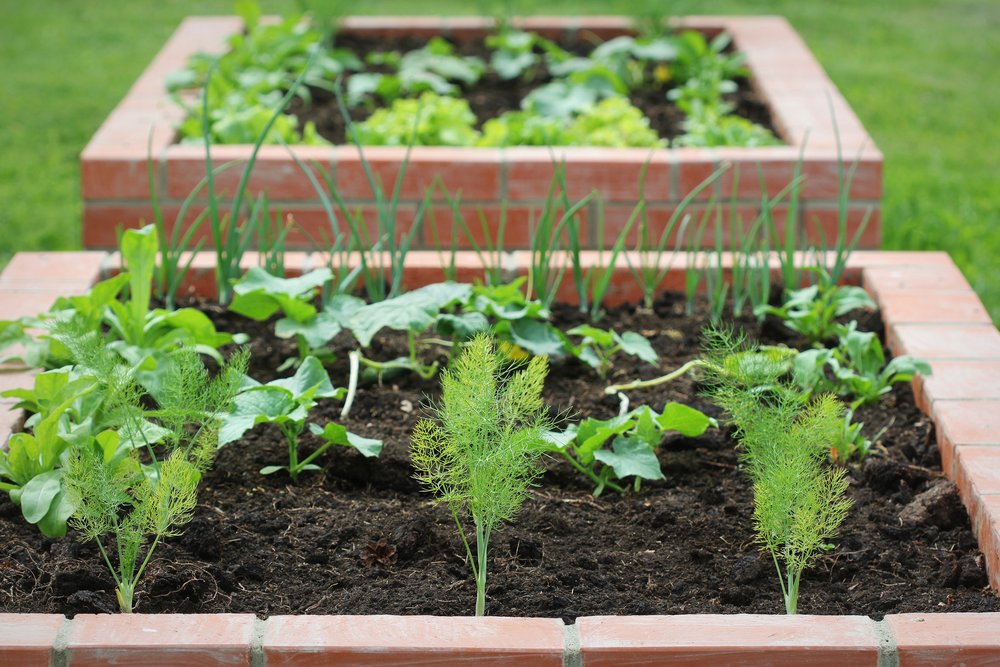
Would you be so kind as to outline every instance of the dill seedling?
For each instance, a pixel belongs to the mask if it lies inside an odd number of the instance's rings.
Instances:
[[[512,520],[528,495],[528,489],[541,471],[537,461],[542,452],[548,422],[543,415],[542,389],[547,370],[546,357],[534,357],[521,369],[508,368],[489,336],[480,335],[471,342],[442,376],[443,400],[435,410],[438,421],[423,419],[416,426],[411,441],[411,456],[419,482],[440,502],[448,505],[467,553],[477,589],[476,616],[484,615],[488,545],[493,529],[503,522]],[[472,552],[463,523],[463,516],[471,516],[475,528],[476,554]]]
[[[719,372],[724,363],[708,365],[711,398],[728,413],[735,425],[747,471],[753,484],[755,540],[771,555],[777,571],[787,614],[796,614],[801,575],[823,551],[833,548],[828,543],[846,517],[852,503],[845,495],[848,486],[845,469],[827,466],[828,453],[843,427],[844,407],[833,395],[825,394],[809,400],[784,380],[784,367],[779,364],[729,364],[725,372]],[[726,331],[710,330],[706,335],[708,356],[719,359],[738,359],[742,343]]]
[[[180,349],[167,358],[151,398],[157,403],[156,409],[143,409],[144,395],[128,366],[111,365],[112,358],[93,347],[96,337],[78,347],[84,363],[107,379],[108,400],[118,421],[116,430],[109,430],[71,449],[66,465],[63,484],[75,510],[69,522],[83,541],[94,541],[116,584],[116,596],[122,613],[133,612],[135,589],[161,539],[180,534],[180,527],[191,520],[197,501],[197,487],[204,472],[211,466],[215,456],[219,415],[228,409],[244,377],[249,352],[239,352],[212,378],[195,351]],[[139,457],[140,448],[148,454],[145,460]],[[149,436],[154,431],[159,436],[154,443]]]

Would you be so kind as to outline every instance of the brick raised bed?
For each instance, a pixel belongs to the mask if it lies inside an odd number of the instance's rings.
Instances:
[[[720,615],[584,617],[567,626],[560,619],[367,616],[274,616],[263,622],[252,615],[80,615],[69,621],[58,614],[0,614],[0,664],[26,665],[182,664],[187,665],[400,665],[404,664],[619,665],[687,664],[792,665],[1000,665],[1000,614],[926,614],[890,615],[878,623],[866,617]],[[1000,591],[1000,335],[974,293],[946,253],[857,252],[851,258],[848,277],[864,286],[879,304],[892,353],[921,355],[931,361],[933,377],[913,381],[917,404],[933,418],[945,472],[957,484],[986,558],[991,586]],[[16,256],[0,277],[0,318],[32,314],[61,294],[79,293],[118,264],[108,252],[23,253]],[[442,279],[436,253],[413,254],[407,283],[412,287]],[[20,424],[21,416],[11,411],[12,398],[0,405],[0,431],[3,439]],[[635,296],[624,260],[614,280],[618,300]],[[198,257],[193,285],[211,290],[209,255]],[[23,372],[0,372],[0,390],[28,383]],[[473,255],[459,256],[459,272],[469,277],[481,270]],[[517,272],[527,269],[528,253],[514,253],[508,264]],[[681,285],[684,258],[678,258],[667,285]],[[288,257],[298,270],[309,267],[311,258],[303,253]]]
[[[606,204],[605,245],[609,245],[626,220],[638,196],[639,174],[648,161],[646,192],[651,227],[663,227],[680,200],[718,166],[729,162],[733,168],[715,184],[714,191],[728,202],[739,171],[736,212],[748,225],[760,204],[759,172],[763,174],[771,196],[788,184],[801,155],[805,179],[796,224],[815,239],[819,226],[830,239],[837,228],[837,132],[845,162],[859,160],[849,197],[848,222],[853,232],[869,210],[872,218],[860,245],[864,248],[878,248],[880,236],[879,208],[882,191],[882,156],[854,113],[789,24],[778,17],[689,17],[678,23],[713,34],[725,30],[732,36],[735,47],[746,54],[754,88],[767,103],[785,146],[749,149],[627,149],[523,147],[503,149],[420,147],[413,150],[403,189],[398,225],[410,224],[426,188],[438,174],[451,192],[461,190],[466,217],[476,223],[479,208],[495,225],[504,200],[508,205],[508,248],[526,247],[530,217],[544,200],[553,170],[553,158],[565,160],[570,194],[579,198],[597,188]],[[163,86],[165,75],[181,66],[196,51],[222,52],[226,37],[241,28],[240,20],[231,16],[186,19],[83,151],[81,171],[84,206],[83,238],[85,248],[112,248],[117,225],[133,226],[152,219],[146,160],[150,135],[156,186],[168,220],[174,220],[185,197],[205,174],[203,147],[176,144],[174,129],[184,112],[169,100]],[[284,148],[271,146],[262,149],[251,187],[266,190],[275,209],[290,213],[313,240],[329,227],[317,197]],[[489,18],[367,17],[347,19],[344,30],[371,35],[445,34],[456,39],[480,38],[491,30]],[[354,146],[295,147],[298,157],[328,172],[342,196],[353,206],[371,215],[372,195]],[[520,20],[523,27],[556,37],[590,33],[605,39],[628,33],[630,20],[620,17],[538,18]],[[374,146],[364,153],[389,191],[396,178],[406,149]],[[237,145],[214,148],[213,162],[246,161],[252,147]],[[594,207],[582,215],[589,244],[597,247]],[[450,236],[450,211],[436,208],[441,243]],[[233,168],[218,180],[232,190],[239,171]],[[426,224],[418,243],[431,248],[434,237]],[[690,211],[699,213],[713,191],[709,189]],[[300,233],[289,239],[290,244],[305,246],[308,239]],[[787,207],[775,210],[776,218],[788,217]],[[702,243],[714,243],[709,232]]]

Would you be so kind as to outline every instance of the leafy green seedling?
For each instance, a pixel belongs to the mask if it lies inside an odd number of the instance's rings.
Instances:
[[[12,501],[20,506],[25,520],[37,526],[46,537],[60,537],[66,534],[66,521],[74,510],[74,506],[64,492],[62,481],[63,472],[62,468],[70,443],[66,431],[70,424],[68,412],[81,398],[97,389],[98,383],[94,377],[73,377],[69,370],[43,372],[36,376],[34,390],[12,390],[2,393],[6,397],[18,397],[22,399],[16,407],[32,410],[34,414],[25,425],[33,432],[21,432],[11,435],[6,450],[0,449],[0,481],[0,489],[8,492]]]
[[[886,365],[884,351],[876,333],[857,331],[857,321],[852,321],[840,330],[839,345],[835,349],[821,348],[801,352],[793,361],[793,379],[804,392],[834,391],[840,395],[852,397],[851,408],[873,403],[890,391],[893,384],[900,382],[909,382],[917,372],[929,377],[932,372],[929,362],[909,355],[896,356]]]
[[[676,402],[669,402],[660,415],[646,405],[607,420],[589,418],[578,424],[572,425],[563,432],[551,432],[547,434],[547,450],[561,454],[577,471],[588,477],[595,484],[594,497],[599,496],[605,488],[624,494],[626,488],[614,481],[634,476],[633,489],[638,492],[642,480],[664,480],[656,451],[666,432],[676,432],[686,437],[696,437],[702,434],[711,426],[717,426],[716,421],[698,410]],[[611,441],[610,449],[605,447]]]
[[[359,361],[380,375],[387,370],[400,369],[414,372],[424,379],[429,379],[437,373],[438,363],[424,364],[418,357],[416,336],[435,325],[445,309],[459,304],[469,298],[472,289],[470,285],[451,282],[444,282],[425,286],[399,296],[363,306],[353,311],[348,320],[348,325],[361,346],[367,348],[376,334],[384,328],[407,332],[409,355],[391,361],[381,362],[361,356]],[[452,326],[459,326],[462,320],[451,318]],[[465,323],[472,324],[467,317]]]
[[[547,427],[541,394],[548,364],[543,357],[534,357],[520,370],[505,369],[503,359],[488,336],[480,335],[471,342],[442,375],[443,403],[435,410],[438,420],[422,419],[415,428],[411,443],[411,458],[417,473],[416,477],[437,502],[448,505],[465,548],[476,583],[476,616],[482,616],[485,611],[488,549],[492,531],[503,522],[512,520],[527,497],[529,487],[541,471],[537,461],[543,450],[543,435]],[[466,535],[462,517],[470,514],[475,528],[476,551],[474,555]]]
[[[781,307],[762,305],[756,309],[757,316],[773,315],[782,319],[786,327],[801,334],[814,344],[819,344],[838,335],[843,328],[834,320],[858,308],[873,310],[876,305],[862,288],[853,286],[836,286],[821,280],[819,283],[789,293]]]
[[[580,325],[568,331],[566,335],[583,337],[578,345],[568,345],[570,353],[597,371],[598,374],[603,380],[613,366],[612,358],[616,353],[621,352],[638,358],[654,366],[658,365],[658,357],[646,338],[635,332],[627,331],[620,334],[612,330],[604,330],[588,325]]]
[[[361,300],[348,295],[333,295],[321,311],[312,304],[318,290],[331,280],[332,274],[328,268],[321,268],[295,278],[277,278],[260,267],[253,267],[232,287],[235,295],[229,307],[232,311],[258,321],[264,321],[280,311],[285,315],[276,322],[275,333],[279,338],[295,338],[300,358],[284,363],[278,370],[300,363],[308,356],[314,356],[325,361],[332,361],[333,353],[325,346],[346,326],[349,315],[363,304]]]
[[[852,460],[863,461],[871,452],[873,445],[889,427],[884,427],[870,439],[863,434],[864,423],[854,421],[854,409],[849,408],[845,411],[841,429],[837,433],[830,451],[831,459],[837,464],[845,465]]]
[[[116,584],[116,594],[121,612],[132,613],[136,588],[161,539],[179,534],[180,527],[191,520],[197,503],[197,488],[203,472],[211,466],[216,452],[218,416],[228,409],[246,369],[249,354],[246,350],[233,356],[214,377],[210,377],[196,352],[188,350],[170,357],[160,394],[152,399],[156,409],[144,408],[150,399],[144,398],[132,370],[92,347],[98,339],[90,339],[89,361],[96,360],[115,381],[107,383],[110,403],[120,406],[118,431],[108,431],[70,448],[63,479],[66,494],[74,509],[70,522],[84,541],[94,540]],[[147,441],[147,460],[140,460],[138,448],[124,444],[144,431],[143,419],[152,418],[167,432],[162,440],[163,456]],[[113,543],[116,554],[115,563],[108,553]]]
[[[366,457],[377,456],[381,450],[382,442],[358,437],[333,423],[321,428],[311,425],[309,430],[325,442],[318,448],[300,461],[299,439],[306,427],[306,421],[318,398],[343,398],[346,389],[334,388],[321,362],[316,357],[306,357],[293,377],[275,380],[263,385],[252,380],[235,398],[233,411],[223,417],[219,435],[220,447],[241,438],[248,430],[261,423],[274,423],[286,438],[289,460],[287,465],[273,465],[262,468],[261,473],[266,475],[285,470],[295,483],[302,472],[321,468],[312,462],[334,444],[353,447]]]
[[[828,542],[836,533],[852,504],[845,496],[848,485],[845,469],[826,466],[830,451],[843,431],[843,407],[832,394],[824,394],[808,402],[796,388],[782,380],[785,370],[777,366],[748,369],[735,366],[728,372],[719,372],[722,363],[709,368],[709,397],[727,412],[734,424],[754,493],[754,524],[758,544],[771,554],[778,574],[787,614],[796,614],[801,575],[823,551],[833,548]],[[710,331],[708,357],[723,360],[741,352],[739,343],[724,331]]]

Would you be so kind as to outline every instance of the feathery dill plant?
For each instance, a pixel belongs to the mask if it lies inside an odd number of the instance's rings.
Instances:
[[[833,395],[827,394],[808,399],[783,378],[785,371],[782,365],[757,362],[741,365],[733,360],[754,360],[755,356],[739,354],[746,342],[723,329],[706,331],[706,355],[720,361],[709,367],[709,397],[726,411],[736,426],[736,434],[753,488],[755,506],[753,516],[757,543],[771,555],[777,571],[787,614],[796,614],[800,581],[803,571],[812,565],[822,552],[833,547],[827,542],[837,533],[853,502],[845,496],[848,485],[845,469],[827,465],[828,453],[842,426],[844,407]]]
[[[66,463],[64,478],[65,490],[76,508],[68,523],[79,532],[81,541],[94,541],[115,582],[118,604],[123,613],[133,612],[135,589],[162,538],[180,535],[180,527],[191,521],[197,502],[197,488],[203,473],[211,466],[216,452],[218,415],[228,408],[243,379],[249,355],[247,350],[239,351],[212,378],[195,351],[180,348],[161,361],[156,391],[149,396],[157,407],[144,407],[150,402],[135,376],[135,370],[97,349],[99,337],[79,339],[72,346],[81,364],[106,379],[107,404],[118,429],[101,432],[99,436],[73,446]]]
[[[541,471],[538,460],[542,452],[543,434],[549,424],[543,412],[542,390],[548,367],[546,357],[534,357],[523,367],[513,367],[500,355],[489,335],[481,334],[470,343],[442,375],[443,401],[434,410],[438,420],[423,419],[416,425],[411,442],[411,459],[417,471],[416,477],[437,502],[448,505],[467,553],[477,590],[475,614],[481,617],[485,611],[486,578],[488,546],[493,529],[503,522],[513,520],[528,494],[528,489]],[[475,555],[466,536],[465,524],[470,516],[474,525],[476,548]]]

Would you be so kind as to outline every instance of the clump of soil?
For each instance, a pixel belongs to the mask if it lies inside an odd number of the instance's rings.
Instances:
[[[297,486],[280,474],[261,476],[258,469],[288,457],[278,430],[262,426],[221,450],[216,465],[203,481],[196,516],[181,536],[163,541],[138,592],[138,612],[246,612],[258,614],[472,614],[476,591],[450,514],[418,490],[407,455],[409,434],[427,402],[438,395],[437,383],[406,376],[362,388],[346,427],[362,435],[385,440],[382,458],[369,460],[345,448],[321,456],[322,471],[303,474]],[[784,613],[774,566],[753,541],[751,491],[728,428],[693,439],[668,435],[658,451],[666,481],[644,484],[640,493],[593,496],[586,480],[555,458],[515,523],[494,533],[489,563],[488,614],[572,618],[603,614]],[[848,468],[854,506],[834,545],[802,579],[800,613],[882,615],[905,612],[999,611],[1000,599],[988,587],[982,556],[953,486],[942,478],[932,424],[914,405],[909,386],[898,386],[877,405],[858,411],[869,436],[886,427],[873,456]],[[114,585],[93,544],[43,538],[5,497],[0,502],[0,611],[74,613],[115,612]],[[694,317],[685,316],[682,297],[667,295],[649,313],[628,306],[611,311],[603,324],[643,333],[659,353],[663,370],[674,368],[694,357],[707,313],[702,306]],[[619,407],[591,370],[570,361],[554,363],[544,391],[553,412],[607,418]],[[276,377],[276,366],[294,351],[289,342],[272,338],[271,329],[208,306],[219,327],[252,334],[252,375],[263,381]],[[667,386],[632,393],[632,405],[680,401],[718,415],[700,396],[697,381],[685,377]],[[796,343],[779,324],[746,320],[739,323],[767,343]],[[653,367],[619,356],[610,381],[654,376]],[[393,335],[377,337],[371,354],[377,358],[394,358],[405,349],[405,339]],[[330,371],[335,383],[346,384],[347,339],[337,339],[338,359]],[[338,420],[340,405],[330,401],[317,408],[314,421]],[[576,310],[558,311],[559,324],[569,326],[582,320]],[[317,444],[305,436],[305,451]]]

